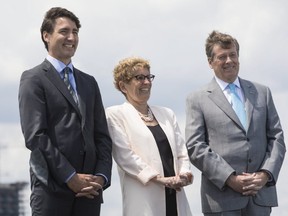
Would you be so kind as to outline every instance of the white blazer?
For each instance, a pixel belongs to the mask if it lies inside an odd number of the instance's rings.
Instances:
[[[118,166],[118,170],[119,174],[122,193],[123,211],[123,216],[139,216],[143,215],[152,216],[166,216],[165,197],[165,190],[164,186],[150,180],[159,174],[164,177],[163,167],[157,145],[153,136],[149,129],[141,119],[136,109],[130,103],[126,102],[124,104],[110,107],[106,109],[106,113],[110,135],[113,142],[113,156]],[[190,164],[184,140],[182,136],[174,114],[172,110],[167,108],[155,106],[150,106],[154,115],[167,137],[170,144],[174,160],[174,169],[176,174],[186,172],[190,172]],[[180,192],[177,192],[177,207],[179,216],[192,216],[190,208],[183,188]]]

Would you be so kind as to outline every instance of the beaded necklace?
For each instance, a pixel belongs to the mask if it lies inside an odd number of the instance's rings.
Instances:
[[[147,122],[151,122],[155,119],[154,118],[153,114],[150,108],[148,106],[148,111],[147,115],[145,115],[139,112],[138,113],[143,121]]]

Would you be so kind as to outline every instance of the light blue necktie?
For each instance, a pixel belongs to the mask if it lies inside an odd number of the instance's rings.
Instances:
[[[231,83],[228,85],[230,90],[231,96],[232,107],[237,115],[241,123],[246,130],[247,123],[246,122],[246,113],[244,105],[241,100],[239,96],[236,91],[236,85],[232,83]]]

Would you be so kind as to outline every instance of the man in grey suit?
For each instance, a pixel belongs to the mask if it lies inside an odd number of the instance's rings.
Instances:
[[[186,143],[191,162],[202,172],[201,191],[202,212],[207,216],[263,216],[270,215],[272,206],[277,206],[276,183],[286,150],[283,134],[279,118],[269,88],[259,84],[242,79],[238,77],[239,67],[239,45],[236,39],[229,35],[213,31],[206,40],[206,53],[210,68],[214,70],[215,76],[211,82],[199,91],[192,93],[187,97],[186,106]],[[233,92],[229,84],[233,84],[236,89],[236,93],[233,97]],[[240,104],[237,109],[233,109],[236,104]],[[239,102],[233,101],[235,95]],[[239,108],[242,113],[238,118]]]
[[[77,48],[79,38],[78,33],[81,26],[78,18],[71,12],[63,8],[56,7],[50,9],[46,14],[41,27],[41,36],[48,53],[46,59],[39,65],[23,73],[21,78],[19,92],[19,106],[22,130],[24,135],[26,147],[31,150],[30,164],[31,190],[31,207],[33,216],[95,216],[100,215],[100,207],[102,202],[102,191],[110,185],[112,160],[111,153],[112,145],[107,126],[106,118],[98,85],[95,78],[76,69],[72,64],[71,59]]]

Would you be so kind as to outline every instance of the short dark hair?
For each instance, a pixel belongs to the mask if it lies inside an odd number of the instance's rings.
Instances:
[[[79,19],[70,11],[64,8],[58,7],[54,7],[52,8],[46,12],[45,16],[40,29],[41,33],[41,38],[44,44],[47,51],[48,51],[48,45],[46,41],[44,40],[43,35],[44,32],[51,33],[54,31],[55,23],[57,18],[64,17],[66,17],[70,19],[75,23],[77,28],[80,29],[81,25]]]
[[[208,59],[208,60],[212,60],[214,56],[213,49],[215,45],[220,45],[222,48],[227,49],[231,47],[234,44],[236,47],[237,53],[239,57],[239,44],[237,40],[230,35],[219,32],[214,30],[209,35],[206,41],[205,47],[206,49],[206,55]]]

